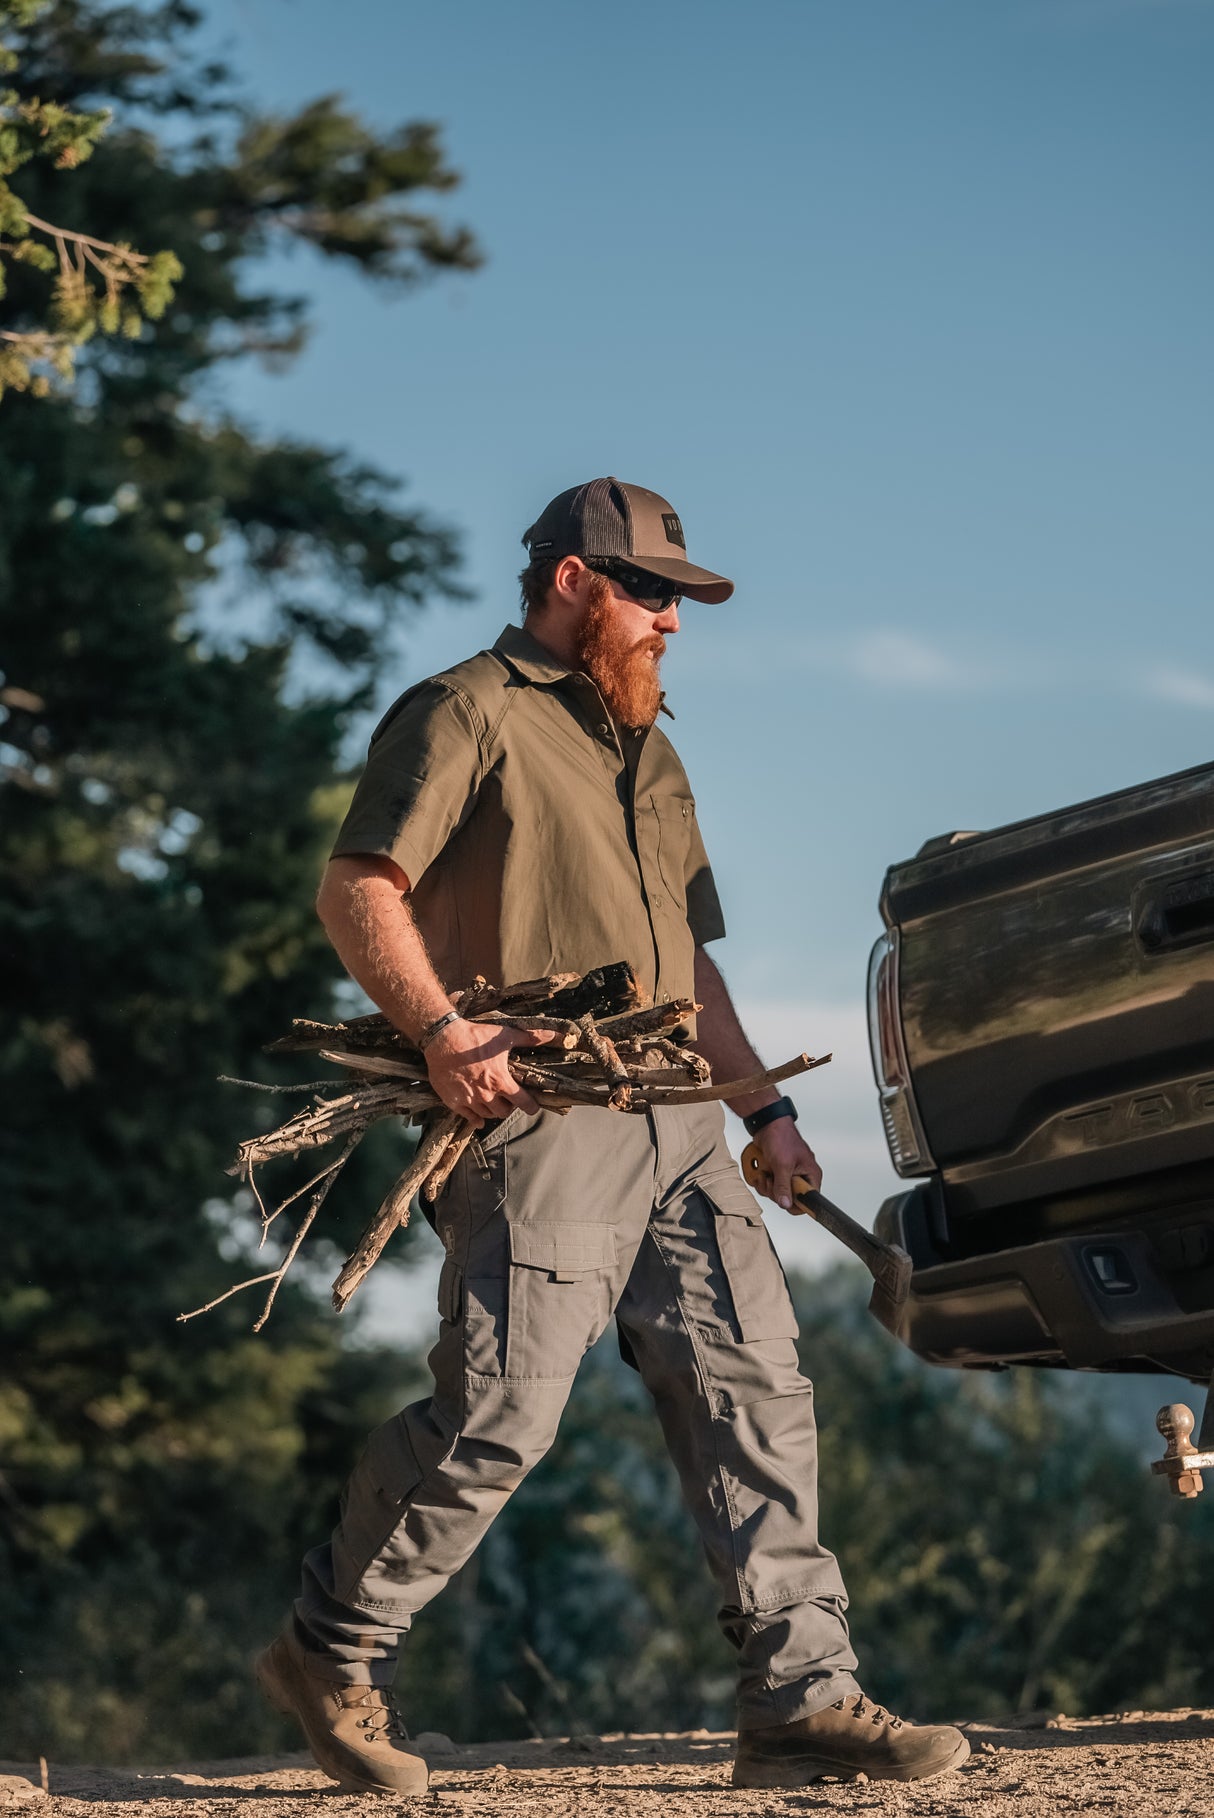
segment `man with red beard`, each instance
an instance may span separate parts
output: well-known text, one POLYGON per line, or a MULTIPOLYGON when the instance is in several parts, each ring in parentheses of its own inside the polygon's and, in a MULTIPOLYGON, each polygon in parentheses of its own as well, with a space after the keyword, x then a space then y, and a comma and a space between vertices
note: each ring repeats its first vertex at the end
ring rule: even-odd
MULTIPOLYGON (((301 1723, 319 1765, 348 1788, 411 1795, 426 1788, 426 1763, 409 1742, 389 1693, 400 1644, 416 1614, 466 1561, 505 1500, 551 1444, 580 1359, 615 1314, 623 1353, 644 1377, 721 1594, 721 1627, 737 1658, 739 1737, 733 1783, 746 1787, 796 1786, 824 1775, 916 1779, 960 1764, 969 1748, 957 1730, 906 1724, 864 1698, 855 1680, 840 1571, 817 1537, 816 1444, 810 1385, 798 1372, 793 1304, 760 1214, 727 1149, 720 1104, 682 1105, 621 1117, 592 1106, 544 1113, 508 1069, 511 1049, 536 1034, 469 1023, 452 1008, 452 996, 479 974, 501 984, 628 959, 647 996, 702 1004, 695 1044, 721 1080, 760 1070, 706 945, 725 931, 685 772, 658 722, 660 657, 679 626, 680 598, 723 604, 733 583, 688 561, 680 518, 660 495, 608 477, 561 493, 525 535, 524 626, 506 628, 493 647, 408 691, 382 721, 322 885, 317 908, 341 960, 370 997, 423 1051, 437 1096, 479 1129, 433 1209, 444 1248, 433 1392, 376 1431, 346 1487, 338 1529, 305 1559, 302 1592, 285 1630, 257 1662, 262 1689, 301 1723)), ((792 1175, 822 1179, 789 1100, 769 1089, 729 1102, 761 1147, 775 1201, 790 1210, 792 1175)))

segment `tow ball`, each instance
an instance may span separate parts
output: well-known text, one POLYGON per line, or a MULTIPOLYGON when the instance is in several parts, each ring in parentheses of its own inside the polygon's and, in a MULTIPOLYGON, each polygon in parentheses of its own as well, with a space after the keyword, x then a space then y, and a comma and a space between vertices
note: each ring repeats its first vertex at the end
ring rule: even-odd
POLYGON ((1195 1498, 1204 1488, 1202 1473, 1206 1470, 1214 1471, 1214 1386, 1208 1394, 1197 1446, 1191 1440, 1196 1417, 1185 1403, 1168 1404, 1159 1411, 1155 1422, 1166 1442, 1165 1456, 1152 1462, 1151 1471, 1166 1478, 1173 1493, 1186 1498, 1195 1498))

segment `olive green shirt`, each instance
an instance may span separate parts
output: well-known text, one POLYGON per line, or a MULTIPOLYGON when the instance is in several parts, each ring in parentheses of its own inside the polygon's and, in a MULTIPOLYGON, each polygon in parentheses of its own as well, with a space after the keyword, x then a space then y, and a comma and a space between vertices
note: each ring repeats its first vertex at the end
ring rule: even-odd
POLYGON ((693 996, 693 947, 724 935, 724 923, 685 772, 669 740, 656 726, 638 731, 615 726, 592 680, 566 668, 520 627, 507 627, 493 647, 409 689, 391 708, 372 737, 368 759, 333 854, 389 856, 409 878, 413 912, 440 981, 452 993, 479 974, 495 983, 512 983, 558 971, 583 972, 618 959, 630 962, 642 990, 657 1000, 693 996))

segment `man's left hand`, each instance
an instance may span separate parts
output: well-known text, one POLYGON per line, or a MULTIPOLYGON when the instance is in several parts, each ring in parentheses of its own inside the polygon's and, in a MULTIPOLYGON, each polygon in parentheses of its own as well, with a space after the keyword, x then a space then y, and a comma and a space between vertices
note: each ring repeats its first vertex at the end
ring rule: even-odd
POLYGON ((807 1179, 812 1190, 821 1188, 822 1171, 811 1149, 800 1135, 795 1121, 790 1117, 780 1117, 765 1125, 752 1140, 760 1152, 770 1185, 756 1189, 787 1211, 795 1210, 791 1182, 795 1174, 807 1179))

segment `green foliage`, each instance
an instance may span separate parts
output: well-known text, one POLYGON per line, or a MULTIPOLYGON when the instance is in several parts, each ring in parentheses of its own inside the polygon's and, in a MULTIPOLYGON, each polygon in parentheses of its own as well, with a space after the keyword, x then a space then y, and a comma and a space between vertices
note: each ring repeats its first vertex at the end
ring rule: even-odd
MULTIPOLYGON (((46 397, 51 387, 47 373, 32 369, 48 365, 65 380, 73 374, 75 349, 98 331, 138 338, 145 318, 160 319, 169 303, 183 267, 174 252, 141 255, 125 242, 110 243, 89 232, 57 225, 34 214, 6 180, 34 158, 47 160, 56 171, 73 171, 92 155, 112 116, 107 107, 84 110, 12 86, 0 90, 0 299, 7 293, 4 259, 54 278, 47 322, 14 316, 17 325, 0 330, 0 398, 7 388, 46 397)), ((0 0, 0 28, 29 33, 46 8, 47 0, 0 0)), ((21 68, 21 54, 8 44, 0 46, 0 73, 10 77, 21 68)))
POLYGON ((417 213, 398 199, 420 185, 429 190, 449 190, 458 180, 442 163, 438 129, 433 123, 411 122, 386 138, 375 136, 333 96, 320 98, 290 119, 261 117, 248 123, 239 141, 239 199, 252 216, 268 208, 290 223, 293 234, 326 252, 354 256, 368 273, 410 285, 437 267, 473 269, 481 260, 472 236, 465 228, 450 230, 431 215, 417 213))
MULTIPOLYGON (((1082 1381, 1024 1372, 995 1377, 931 1370, 900 1350, 865 1313, 865 1277, 846 1266, 814 1282, 794 1282, 821 1433, 822 1535, 839 1555, 851 1597, 851 1623, 867 1691, 912 1716, 983 1718, 1035 1706, 1070 1712, 1209 1703, 1214 1694, 1207 1613, 1214 1595, 1214 1520, 1209 1509, 1176 1504, 1136 1451, 1093 1414, 1082 1381)), ((468 1738, 590 1730, 728 1727, 732 1721, 731 1652, 716 1630, 714 1593, 640 1380, 617 1361, 611 1332, 584 1365, 554 1450, 514 1496, 480 1551, 446 1594, 418 1619, 398 1685, 411 1723, 468 1738)))
MULTIPOLYGON (((332 1521, 334 1488, 396 1392, 401 1366, 377 1351, 354 1349, 312 1292, 401 1164, 401 1134, 381 1130, 326 1206, 325 1230, 259 1339, 248 1334, 257 1307, 240 1299, 183 1328, 174 1317, 226 1288, 249 1227, 246 1202, 224 1175, 237 1141, 284 1103, 217 1083, 218 1074, 271 1078, 261 1047, 292 1014, 332 1014, 339 972, 311 908, 317 877, 350 788, 340 752, 402 625, 426 599, 457 596, 453 535, 401 500, 396 483, 335 449, 255 438, 215 404, 224 361, 299 345, 307 323, 302 301, 258 286, 256 258, 274 237, 317 239, 308 204, 309 118, 332 148, 332 114, 305 109, 292 135, 294 182, 279 195, 241 150, 258 123, 233 107, 226 73, 188 60, 189 8, 112 9, 63 0, 29 24, 17 83, 71 111, 85 98, 114 105, 119 122, 67 181, 42 159, 23 167, 28 206, 124 243, 164 245, 188 274, 158 335, 90 342, 76 391, 40 402, 15 394, 0 415, 0 942, 6 968, 0 1185, 7 1269, 0 1290, 0 1600, 7 1752, 113 1757, 257 1747, 277 1729, 246 1688, 248 1649, 278 1623, 302 1550, 332 1521), (151 130, 160 117, 173 125, 171 150, 151 130)), ((418 212, 419 195, 451 187, 432 132, 408 169, 392 134, 380 159, 362 127, 340 206, 347 227, 324 248, 378 278, 448 267, 459 235, 418 212), (354 232, 361 219, 378 224, 365 253, 354 232)), ((41 273, 14 266, 12 301, 35 309, 41 273)), ((326 176, 315 208, 337 206, 326 176)))
MULTIPOLYGON (((377 138, 331 101, 266 120, 235 104, 225 71, 189 62, 190 7, 112 9, 68 0, 15 15, 25 35, 13 92, 74 114, 112 106, 119 122, 69 174, 40 158, 22 165, 23 207, 121 246, 155 244, 187 274, 155 335, 93 339, 74 396, 10 398, 0 422, 0 861, 8 1017, 0 1032, 0 1190, 8 1267, 0 1293, 0 1590, 7 1752, 116 1759, 231 1753, 289 1740, 248 1689, 247 1654, 279 1619, 303 1550, 332 1520, 336 1490, 367 1430, 406 1394, 405 1365, 348 1342, 311 1293, 399 1164, 399 1139, 384 1130, 356 1156, 265 1333, 249 1337, 255 1307, 236 1300, 184 1328, 174 1317, 225 1288, 248 1237, 248 1207, 222 1175, 238 1138, 280 1106, 214 1083, 219 1073, 271 1077, 260 1047, 290 1013, 330 1013, 337 974, 310 907, 316 877, 348 791, 339 751, 404 618, 428 597, 454 594, 455 543, 380 474, 320 445, 260 440, 213 405, 225 360, 291 354, 307 331, 302 300, 257 286, 257 255, 292 239, 393 284, 476 263, 467 234, 418 209, 454 182, 429 125, 377 138), (171 153, 152 128, 172 123, 171 153)), ((862 1314, 863 1288, 847 1271, 798 1289, 823 1430, 823 1530, 843 1559, 868 1689, 918 1715, 1211 1700, 1206 1612, 1214 1595, 1214 1523, 1209 1509, 1175 1506, 1132 1451, 1074 1406, 1071 1383, 1027 1375, 994 1379, 924 1371, 862 1314)), ((605 1346, 583 1371, 553 1456, 524 1484, 457 1585, 420 1619, 401 1677, 413 1720, 463 1734, 727 1723, 732 1679, 704 1570, 643 1392, 605 1346)), ((38 320, 46 263, 27 251, 8 274, 17 319, 38 320)))

